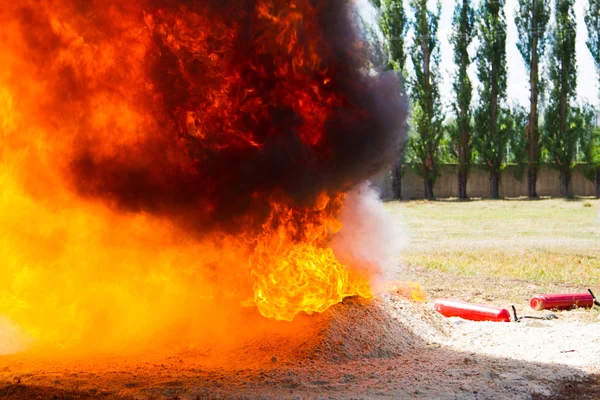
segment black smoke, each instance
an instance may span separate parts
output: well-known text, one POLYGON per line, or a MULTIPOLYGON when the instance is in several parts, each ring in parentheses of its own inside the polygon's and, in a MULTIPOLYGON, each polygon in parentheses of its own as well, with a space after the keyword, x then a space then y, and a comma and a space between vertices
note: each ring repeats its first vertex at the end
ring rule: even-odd
MULTIPOLYGON (((56 70, 61 74, 42 72, 61 101, 48 106, 55 117, 70 120, 77 134, 65 171, 74 189, 82 196, 102 199, 123 211, 141 211, 175 219, 200 232, 215 229, 235 229, 242 220, 260 223, 269 210, 269 199, 284 198, 300 206, 311 205, 321 192, 336 194, 358 184, 389 165, 403 137, 407 108, 397 76, 378 72, 372 64, 368 48, 360 41, 347 0, 298 0, 294 9, 287 0, 230 0, 198 1, 152 0, 122 6, 116 1, 86 1, 66 0, 61 3, 88 42, 99 45, 126 37, 117 48, 117 65, 92 77, 77 60, 56 70), (143 79, 130 104, 148 114, 149 123, 139 127, 141 141, 116 147, 109 153, 98 150, 108 142, 119 143, 120 129, 97 134, 85 116, 94 106, 90 99, 99 92, 121 97, 121 85, 128 85, 129 51, 136 43, 129 27, 139 27, 140 37, 147 45, 141 64, 143 79), (302 138, 303 130, 309 122, 293 108, 304 97, 321 110, 326 110, 321 138, 313 144, 302 138), (278 43, 280 25, 273 18, 281 20, 298 14, 295 48, 287 49, 291 33, 283 34, 278 43), (318 54, 318 67, 299 66, 295 57, 299 54, 318 54), (226 113, 215 112, 215 107, 226 109, 226 113)), ((49 13, 25 7, 21 12, 24 29, 35 32, 30 39, 32 57, 52 60, 68 43, 50 31, 49 13), (45 34, 50 43, 40 42, 45 34)))

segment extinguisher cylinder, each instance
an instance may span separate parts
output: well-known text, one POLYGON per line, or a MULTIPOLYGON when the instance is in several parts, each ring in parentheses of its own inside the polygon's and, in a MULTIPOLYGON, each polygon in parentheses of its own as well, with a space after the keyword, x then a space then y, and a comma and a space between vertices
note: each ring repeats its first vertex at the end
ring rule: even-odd
POLYGON ((589 293, 571 293, 567 294, 543 294, 537 295, 531 298, 530 303, 531 308, 538 311, 553 309, 563 310, 570 309, 577 307, 586 308, 591 308, 594 304, 594 297, 589 293))
POLYGON ((434 306, 435 310, 447 317, 459 317, 467 320, 478 321, 511 322, 511 317, 509 312, 507 309, 492 307, 455 300, 440 299, 435 301, 434 306))

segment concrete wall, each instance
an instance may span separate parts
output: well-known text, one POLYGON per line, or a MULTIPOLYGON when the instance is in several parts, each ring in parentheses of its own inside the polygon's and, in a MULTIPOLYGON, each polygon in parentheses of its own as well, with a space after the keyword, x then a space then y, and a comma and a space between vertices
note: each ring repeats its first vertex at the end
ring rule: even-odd
MULTIPOLYGON (((438 198, 458 197, 457 165, 443 165, 441 175, 434 185, 434 195, 438 198)), ((512 173, 514 166, 507 166, 502 173, 499 191, 501 197, 512 197, 527 196, 527 181, 526 170, 521 182, 516 180, 512 173)), ((550 166, 545 166, 540 169, 537 184, 537 192, 539 196, 560 197, 559 172, 550 166)), ((489 173, 480 167, 473 166, 470 173, 467 186, 467 194, 471 197, 489 197, 490 190, 489 173)), ((423 179, 408 166, 407 171, 402 178, 402 199, 420 199, 424 197, 423 179)), ((585 178, 582 172, 582 166, 576 166, 572 173, 570 189, 571 194, 582 196, 596 196, 595 184, 585 178)), ((372 184, 381 190, 382 198, 387 199, 392 198, 392 183, 390 171, 386 171, 370 180, 372 184)))

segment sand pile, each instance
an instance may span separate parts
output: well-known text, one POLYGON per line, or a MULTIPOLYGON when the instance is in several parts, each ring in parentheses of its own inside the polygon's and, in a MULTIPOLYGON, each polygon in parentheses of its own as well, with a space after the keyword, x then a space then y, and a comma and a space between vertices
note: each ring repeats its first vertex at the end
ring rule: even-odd
POLYGON ((258 364, 283 363, 294 364, 309 361, 339 362, 397 357, 413 352, 416 347, 425 345, 431 341, 442 341, 448 338, 450 327, 448 322, 424 303, 413 302, 393 293, 387 293, 372 299, 349 298, 321 314, 305 316, 294 322, 298 330, 292 334, 287 333, 275 334, 271 331, 258 337, 254 337, 242 346, 227 352, 234 360, 247 362, 251 359, 258 364))
POLYGON ((385 294, 370 300, 356 299, 350 299, 333 308, 321 317, 326 320, 326 325, 317 339, 317 343, 313 347, 314 353, 318 354, 320 359, 326 361, 348 361, 375 358, 387 358, 400 356, 414 351, 416 346, 421 346, 431 340, 440 340, 448 335, 450 327, 446 321, 423 303, 416 303, 394 294, 385 294))

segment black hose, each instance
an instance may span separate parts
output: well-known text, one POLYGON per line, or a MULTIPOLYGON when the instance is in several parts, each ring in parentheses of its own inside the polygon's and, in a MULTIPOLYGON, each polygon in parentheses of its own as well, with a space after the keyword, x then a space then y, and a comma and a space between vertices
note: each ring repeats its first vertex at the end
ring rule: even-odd
POLYGON ((554 314, 548 314, 544 316, 540 317, 536 316, 523 316, 517 317, 516 309, 515 308, 513 304, 511 307, 513 312, 513 316, 514 318, 513 322, 520 322, 524 319, 528 319, 547 320, 558 319, 558 317, 554 314))
POLYGON ((588 291, 592 297, 595 305, 599 307, 600 307, 600 301, 598 301, 591 289, 588 288, 588 291))

